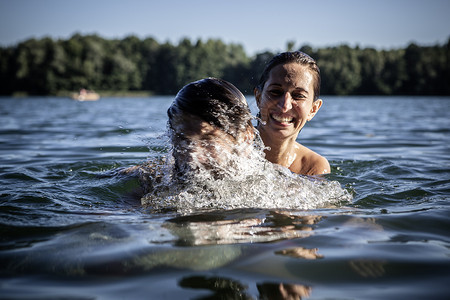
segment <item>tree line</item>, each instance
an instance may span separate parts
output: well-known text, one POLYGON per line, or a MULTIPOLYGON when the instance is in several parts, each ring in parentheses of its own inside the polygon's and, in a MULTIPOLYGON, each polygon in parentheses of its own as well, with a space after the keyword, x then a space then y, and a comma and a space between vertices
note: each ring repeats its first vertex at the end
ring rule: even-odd
MULTIPOLYGON (((112 91, 149 91, 155 94, 165 95, 174 94, 186 83, 206 77, 218 77, 232 82, 245 94, 252 94, 255 85, 265 65, 275 53, 267 51, 258 53, 251 57, 247 55, 242 45, 233 43, 227 44, 218 39, 199 40, 193 41, 185 37, 176 45, 169 42, 159 43, 153 38, 141 39, 135 36, 129 36, 123 39, 105 39, 97 35, 84 35, 76 34, 68 39, 55 40, 50 38, 30 39, 9 47, 0 47, 0 95, 11 95, 18 92, 34 95, 55 95, 63 91, 75 91, 81 88, 112 91)), ((289 41, 286 46, 286 50, 301 50, 316 59, 321 70, 322 81, 321 93, 328 95, 450 95, 450 38, 445 45, 421 46, 412 43, 403 49, 381 50, 340 45, 332 47, 316 48, 306 45, 295 48, 295 42, 289 41)))

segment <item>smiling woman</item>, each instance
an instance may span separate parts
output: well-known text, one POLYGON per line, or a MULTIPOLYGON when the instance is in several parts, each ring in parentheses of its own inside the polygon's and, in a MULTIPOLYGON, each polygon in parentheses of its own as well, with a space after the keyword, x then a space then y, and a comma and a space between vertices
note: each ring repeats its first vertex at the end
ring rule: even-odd
POLYGON ((301 130, 308 121, 312 120, 322 105, 322 101, 319 97, 320 93, 320 71, 315 61, 303 52, 297 51, 281 53, 275 56, 266 67, 254 92, 257 104, 260 111, 259 115, 261 119, 257 126, 265 145, 269 147, 266 151, 266 158, 273 163, 279 164, 288 168, 293 172, 306 175, 317 175, 331 172, 327 159, 295 141, 301 130))

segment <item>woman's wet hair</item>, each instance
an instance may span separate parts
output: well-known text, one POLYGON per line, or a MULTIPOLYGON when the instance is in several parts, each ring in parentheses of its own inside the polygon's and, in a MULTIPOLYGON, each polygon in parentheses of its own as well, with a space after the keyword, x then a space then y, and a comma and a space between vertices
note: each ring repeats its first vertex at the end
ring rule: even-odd
POLYGON ((167 112, 169 119, 168 123, 170 128, 176 133, 178 129, 176 125, 181 124, 189 126, 189 116, 196 117, 225 132, 237 139, 251 124, 252 117, 248 105, 244 96, 234 85, 224 80, 215 78, 207 78, 187 84, 179 91, 167 112))
POLYGON ((286 52, 280 53, 274 56, 271 60, 266 66, 262 74, 256 87, 258 90, 262 91, 266 82, 269 78, 270 72, 272 69, 278 65, 291 63, 295 63, 306 66, 311 70, 314 77, 314 101, 319 99, 320 93, 320 87, 321 81, 320 70, 315 60, 308 55, 303 52, 299 51, 292 52, 286 52))

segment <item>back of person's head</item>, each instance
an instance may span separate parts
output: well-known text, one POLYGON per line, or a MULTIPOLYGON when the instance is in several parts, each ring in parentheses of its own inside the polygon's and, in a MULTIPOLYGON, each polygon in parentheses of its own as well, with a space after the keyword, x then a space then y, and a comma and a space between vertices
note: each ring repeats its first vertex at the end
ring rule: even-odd
POLYGON ((168 123, 171 129, 176 132, 180 129, 179 124, 188 125, 189 121, 189 117, 195 117, 229 134, 236 139, 250 126, 252 117, 246 100, 242 93, 232 84, 224 80, 215 78, 206 78, 188 84, 181 89, 176 96, 172 104, 167 111, 169 119, 168 123))
POLYGON ((271 70, 278 65, 293 63, 295 63, 309 67, 308 68, 314 77, 314 100, 318 99, 320 95, 320 87, 321 81, 320 70, 315 60, 311 57, 303 52, 299 51, 295 51, 293 52, 286 52, 280 53, 274 56, 269 62, 266 66, 262 74, 256 87, 258 90, 262 91, 266 82, 269 78, 271 70))

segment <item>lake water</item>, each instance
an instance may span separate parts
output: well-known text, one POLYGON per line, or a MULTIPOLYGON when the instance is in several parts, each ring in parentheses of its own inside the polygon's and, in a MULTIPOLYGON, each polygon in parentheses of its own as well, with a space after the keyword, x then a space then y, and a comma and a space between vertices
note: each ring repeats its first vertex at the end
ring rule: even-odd
MULTIPOLYGON (((335 208, 285 209, 238 208, 231 210, 200 211, 182 215, 172 211, 156 213, 139 205, 132 193, 140 184, 133 178, 100 176, 108 171, 164 156, 167 151, 167 139, 162 137, 166 127, 166 111, 173 97, 103 98, 95 102, 78 102, 62 98, 0 98, 0 299, 13 299, 309 299, 450 299, 450 204, 450 97, 324 97, 324 105, 316 117, 302 131, 299 141, 328 158, 332 167, 332 174, 326 177, 328 181, 336 181, 354 197, 352 201, 335 208)), ((254 98, 248 97, 251 107, 255 111, 254 98)))

